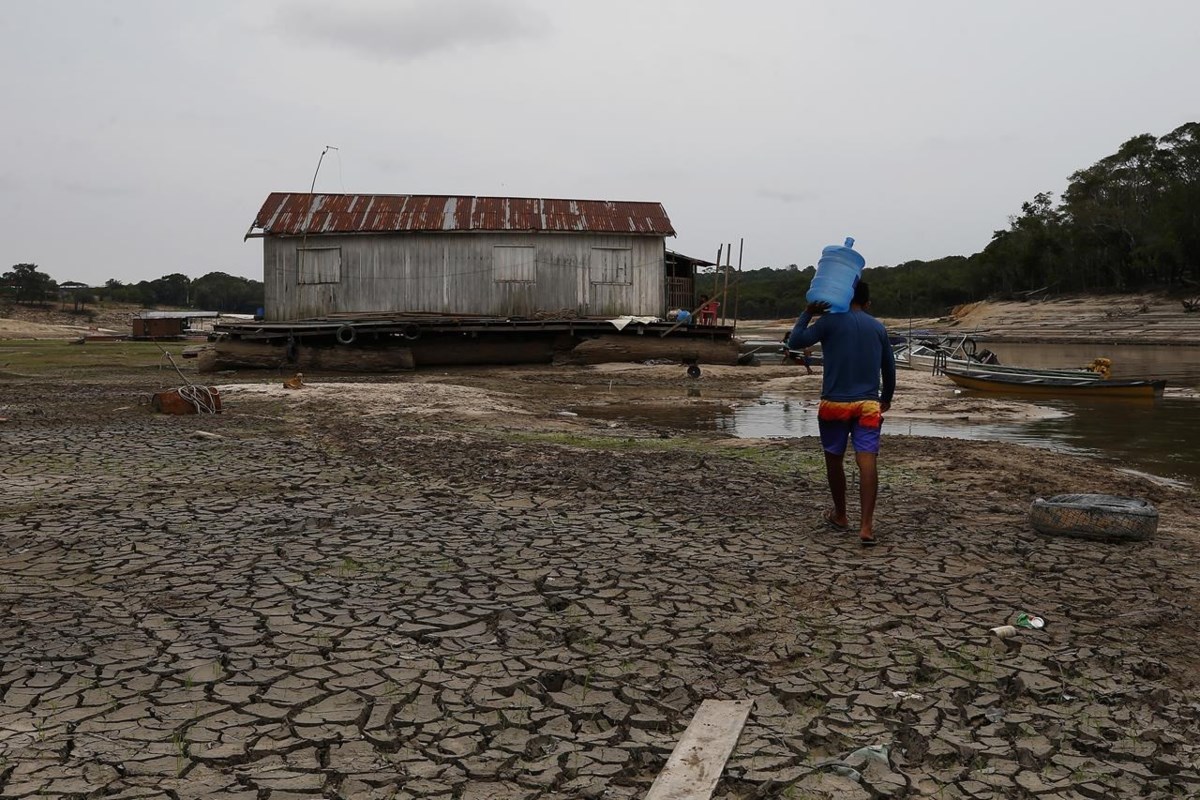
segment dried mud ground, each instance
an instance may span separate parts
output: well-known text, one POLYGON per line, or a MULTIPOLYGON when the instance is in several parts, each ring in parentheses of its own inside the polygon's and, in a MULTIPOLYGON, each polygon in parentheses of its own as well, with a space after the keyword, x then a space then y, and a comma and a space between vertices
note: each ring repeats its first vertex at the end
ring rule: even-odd
POLYGON ((738 403, 781 375, 770 370, 712 370, 695 386, 680 378, 681 368, 467 370, 369 382, 327 378, 300 392, 273 392, 281 376, 223 376, 225 412, 217 417, 155 417, 143 400, 175 376, 146 365, 57 372, 10 366, 0 387, 0 796, 152 798, 641 798, 704 698, 755 698, 755 706, 715 794, 720 798, 1078 798, 1200 796, 1200 686, 1196 681, 1200 546, 1195 494, 1116 473, 1114 464, 1001 444, 884 436, 877 549, 820 524, 826 494, 815 440, 751 442, 561 414, 608 393, 680 403, 702 399, 738 403), (1067 491, 1102 491, 1148 498, 1160 507, 1160 531, 1149 543, 1116 545, 1039 537, 1026 524, 1031 498, 1067 491), (1024 610, 1047 618, 1047 628, 996 641, 988 632, 1024 610))

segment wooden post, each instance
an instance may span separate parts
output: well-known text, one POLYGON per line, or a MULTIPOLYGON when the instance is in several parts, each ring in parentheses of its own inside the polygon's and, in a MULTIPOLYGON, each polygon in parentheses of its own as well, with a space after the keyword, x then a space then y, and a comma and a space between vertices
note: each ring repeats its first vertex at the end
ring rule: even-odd
POLYGON ((732 247, 732 243, 729 243, 726 258, 726 262, 724 272, 724 288, 722 292, 722 309, 721 322, 724 323, 728 321, 728 311, 727 306, 728 300, 729 274, 731 265, 732 247))
POLYGON ((719 291, 719 276, 721 261, 724 245, 719 245, 716 263, 714 266, 714 285, 711 298, 715 298, 719 291))
POLYGON ((734 284, 735 293, 734 304, 733 325, 735 334, 738 318, 738 300, 740 297, 740 289, 739 287, 742 274, 742 269, 744 246, 744 236, 739 241, 739 257, 737 269, 738 276, 734 284))
MULTIPOLYGON (((681 321, 676 321, 671 327, 659 334, 661 338, 664 337, 671 333, 685 323, 681 321)), ((722 303, 725 299, 723 295, 719 295, 716 299, 722 303)), ((733 288, 737 290, 737 284, 740 279, 741 278, 735 279, 733 288)))

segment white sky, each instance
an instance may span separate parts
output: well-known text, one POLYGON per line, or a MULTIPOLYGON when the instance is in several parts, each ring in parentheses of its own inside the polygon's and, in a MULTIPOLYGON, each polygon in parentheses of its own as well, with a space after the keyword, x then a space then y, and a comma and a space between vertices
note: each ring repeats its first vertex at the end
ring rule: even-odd
POLYGON ((203 0, 6 2, 0 10, 0 269, 30 261, 59 281, 143 280, 179 271, 195 278, 214 269, 261 280, 261 242, 241 240, 269 191, 307 191, 323 146, 336 145, 321 167, 317 191, 531 196, 663 202, 679 234, 671 249, 711 259, 719 243, 745 237, 746 267, 813 264, 822 246, 854 235, 870 266, 976 252, 1036 191, 1064 189, 1069 173, 1096 162, 1136 133, 1163 134, 1200 116, 1200 2, 1076 0, 875 0, 605 0, 203 0))

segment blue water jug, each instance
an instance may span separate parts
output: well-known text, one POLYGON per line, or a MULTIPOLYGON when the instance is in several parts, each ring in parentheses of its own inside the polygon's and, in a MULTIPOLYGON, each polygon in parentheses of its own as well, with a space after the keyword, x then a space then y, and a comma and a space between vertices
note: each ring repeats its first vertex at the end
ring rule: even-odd
POLYGON ((864 257, 853 249, 854 239, 847 237, 843 245, 833 245, 825 247, 818 262, 815 276, 806 295, 808 303, 825 302, 829 304, 831 313, 842 313, 848 311, 854 292, 855 285, 860 277, 865 264, 864 257))

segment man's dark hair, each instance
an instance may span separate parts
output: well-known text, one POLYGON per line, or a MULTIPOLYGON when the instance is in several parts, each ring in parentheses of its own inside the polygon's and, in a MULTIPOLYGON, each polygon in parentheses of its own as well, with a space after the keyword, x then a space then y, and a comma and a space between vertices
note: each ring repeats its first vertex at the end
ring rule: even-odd
POLYGON ((856 284, 852 302, 852 304, 856 304, 864 307, 869 301, 870 297, 869 290, 869 286, 867 282, 861 280, 856 284))

